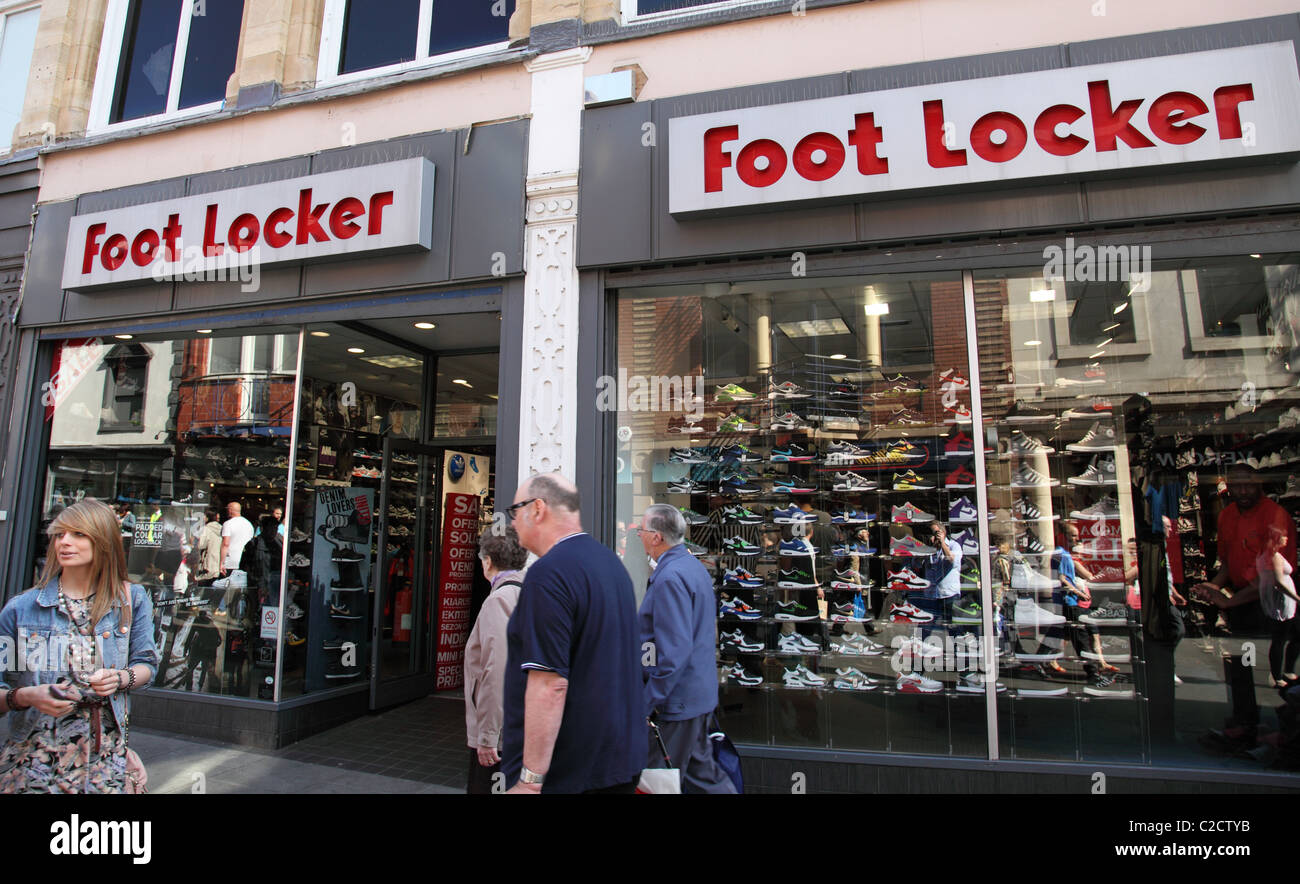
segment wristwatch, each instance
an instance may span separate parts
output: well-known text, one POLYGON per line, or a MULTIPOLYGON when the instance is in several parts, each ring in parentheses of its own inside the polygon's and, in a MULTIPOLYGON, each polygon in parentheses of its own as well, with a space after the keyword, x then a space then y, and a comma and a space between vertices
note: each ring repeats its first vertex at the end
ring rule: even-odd
POLYGON ((545 778, 545 774, 538 774, 530 770, 526 767, 521 767, 519 782, 527 784, 542 784, 545 778))

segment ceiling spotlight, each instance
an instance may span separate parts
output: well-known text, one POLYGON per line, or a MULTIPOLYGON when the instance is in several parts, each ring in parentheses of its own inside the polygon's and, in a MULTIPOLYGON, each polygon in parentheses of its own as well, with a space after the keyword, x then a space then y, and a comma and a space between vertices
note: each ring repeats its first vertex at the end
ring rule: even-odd
POLYGON ((1035 347, 1040 346, 1043 342, 1040 340, 1035 339, 1024 342, 1024 346, 1029 347, 1035 347))
POLYGON ((1263 256, 1259 253, 1252 253, 1251 252, 1250 257, 1254 259, 1259 259, 1263 256))
POLYGON ((113 337, 122 340, 131 340, 134 336, 131 334, 118 334, 113 337))
POLYGON ((846 359, 848 355, 840 353, 831 354, 829 358, 834 359, 846 359))
POLYGON ((1104 349, 1096 351, 1087 358, 1091 359, 1095 359, 1105 354, 1105 350, 1104 349))
POLYGON ((330 333, 325 331, 313 331, 309 333, 313 336, 324 338, 330 336, 330 333))
POLYGON ((347 352, 354 354, 361 354, 366 352, 364 348, 356 347, 347 347, 347 352))
POLYGON ((431 330, 436 328, 436 324, 431 322, 423 321, 414 323, 414 327, 423 330, 431 330))
POLYGON ((1118 315, 1126 309, 1130 304, 1126 301, 1122 303, 1113 310, 1113 314, 1118 315))
POLYGON ((864 314, 867 316, 880 316, 889 314, 889 304, 886 302, 870 303, 864 305, 864 314))
POLYGON ((453 379, 452 383, 464 386, 472 389, 472 385, 467 380, 458 378, 457 379, 453 379))
POLYGON ((1038 290, 1032 290, 1029 294, 1030 302, 1040 302, 1053 301, 1056 296, 1054 289, 1042 289, 1038 290))
POLYGON ((211 329, 197 329, 195 333, 202 334, 211 334, 213 330, 211 329))

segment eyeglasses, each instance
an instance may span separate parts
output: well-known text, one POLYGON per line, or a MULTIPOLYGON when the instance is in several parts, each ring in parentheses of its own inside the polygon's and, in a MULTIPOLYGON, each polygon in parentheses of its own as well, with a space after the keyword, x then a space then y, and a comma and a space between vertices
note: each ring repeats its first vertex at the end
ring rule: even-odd
POLYGON ((511 505, 506 508, 506 512, 510 520, 513 521, 516 516, 518 511, 531 503, 543 499, 541 498, 531 498, 511 505))

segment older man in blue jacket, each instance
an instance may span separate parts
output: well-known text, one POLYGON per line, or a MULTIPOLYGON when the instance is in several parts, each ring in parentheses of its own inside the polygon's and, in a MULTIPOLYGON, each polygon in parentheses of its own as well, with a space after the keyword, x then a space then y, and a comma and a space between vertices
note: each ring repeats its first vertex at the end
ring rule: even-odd
MULTIPOLYGON (((644 669, 646 713, 654 715, 673 766, 681 770, 683 793, 735 794, 734 785, 714 759, 707 726, 719 700, 716 655, 716 603, 712 580, 706 569, 683 546, 687 526, 680 511, 665 504, 654 504, 647 509, 638 528, 644 548, 655 563, 639 613, 644 669)), ((651 766, 658 759, 658 745, 651 745, 651 766)))

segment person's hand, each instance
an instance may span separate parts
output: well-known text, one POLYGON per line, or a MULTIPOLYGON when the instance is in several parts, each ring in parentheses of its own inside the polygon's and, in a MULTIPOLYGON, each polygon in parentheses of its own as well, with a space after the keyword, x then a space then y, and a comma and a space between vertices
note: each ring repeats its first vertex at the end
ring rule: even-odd
POLYGON ((504 794, 541 794, 541 784, 529 784, 518 782, 504 794))
POLYGON ((68 700, 62 700, 53 695, 50 689, 55 686, 46 684, 22 689, 16 697, 19 704, 32 707, 43 713, 57 718, 66 715, 75 708, 75 702, 68 700))
POLYGON ((120 670, 110 669, 99 669, 89 677, 88 683, 97 695, 104 697, 110 696, 119 690, 123 682, 120 670))
POLYGON ((1171 587, 1170 591, 1172 600, 1175 606, 1179 607, 1183 607, 1188 604, 1187 599, 1182 596, 1176 589, 1171 587))
POLYGON ((477 752, 478 761, 481 767, 490 767, 496 764, 500 761, 500 756, 498 750, 494 747, 478 747, 477 752))

